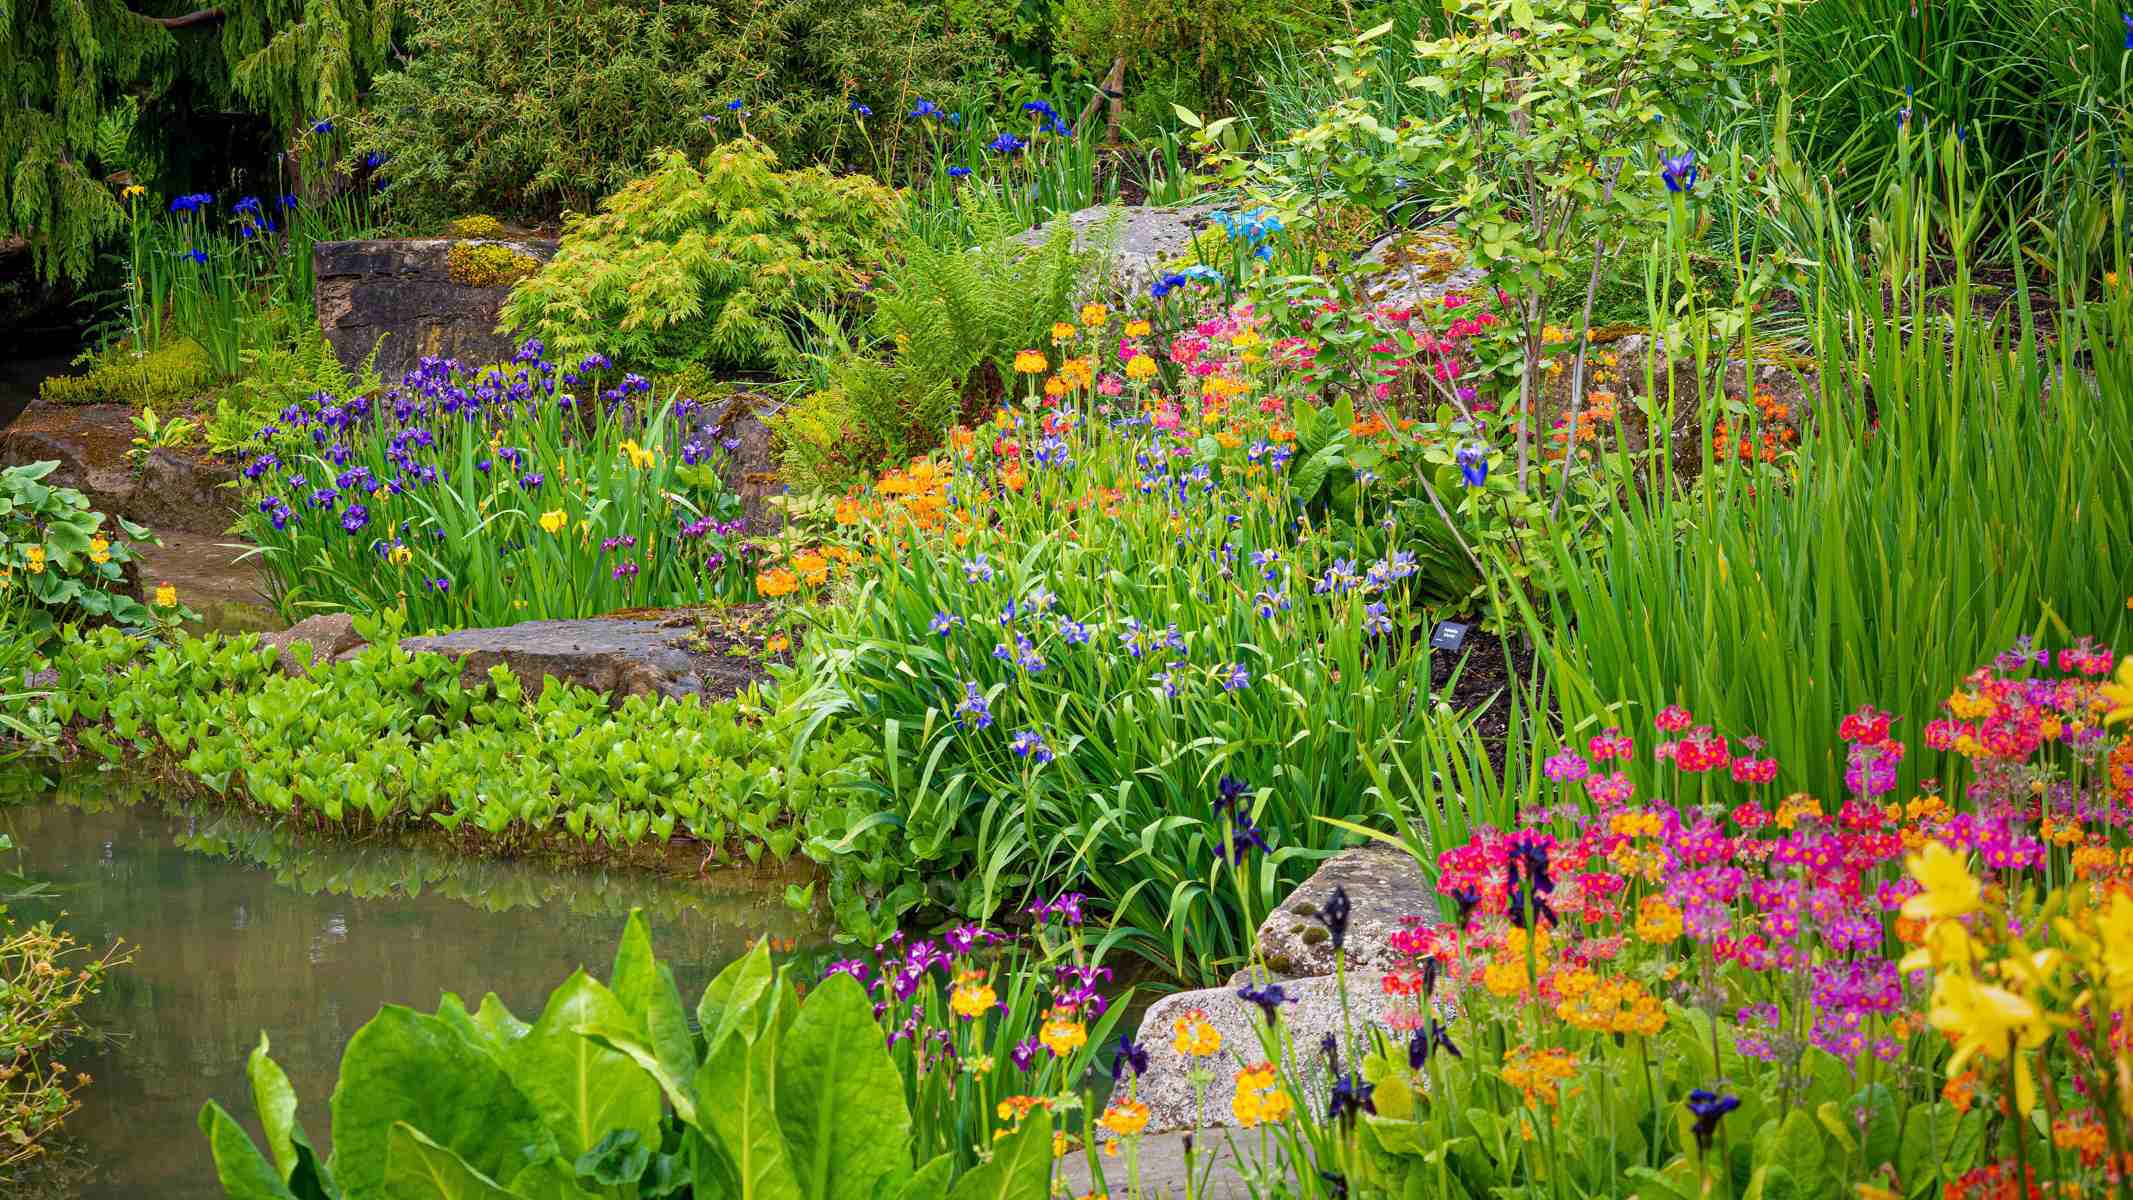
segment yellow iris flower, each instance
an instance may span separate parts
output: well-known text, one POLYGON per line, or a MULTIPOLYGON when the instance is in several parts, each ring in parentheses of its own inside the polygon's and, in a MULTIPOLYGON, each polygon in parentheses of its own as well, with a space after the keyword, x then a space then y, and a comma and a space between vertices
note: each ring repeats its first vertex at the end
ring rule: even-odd
POLYGON ((2133 719, 2133 655, 2121 661, 2114 681, 2101 686, 2102 695, 2108 706, 2103 719, 2106 726, 2133 719))

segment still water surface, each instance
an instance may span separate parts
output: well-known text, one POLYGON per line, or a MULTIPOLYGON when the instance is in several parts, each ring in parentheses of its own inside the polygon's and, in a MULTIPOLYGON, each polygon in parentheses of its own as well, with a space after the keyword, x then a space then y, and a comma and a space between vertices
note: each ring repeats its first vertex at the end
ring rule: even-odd
POLYGON ((15 907, 23 918, 51 916, 83 942, 100 947, 123 939, 134 961, 116 972, 88 1015, 113 1041, 70 1051, 67 1064, 96 1077, 66 1128, 92 1169, 80 1200, 209 1200, 220 1196, 195 1119, 205 1098, 220 1100, 258 1137, 243 1061, 264 1031, 299 1092, 301 1120, 317 1145, 329 1138, 327 1103, 345 1042, 385 1003, 433 1010, 442 991, 455 991, 473 1005, 490 990, 526 1020, 536 1015, 547 992, 581 964, 604 979, 624 917, 632 904, 647 908, 658 953, 673 967, 689 1003, 714 974, 760 934, 814 948, 822 930, 782 904, 784 877, 749 873, 676 883, 638 873, 577 871, 460 859, 441 852, 302 835, 223 810, 166 806, 124 785, 93 777, 65 784, 40 804, 0 811, 0 826, 20 847, 0 868, 52 883, 62 894, 15 907))

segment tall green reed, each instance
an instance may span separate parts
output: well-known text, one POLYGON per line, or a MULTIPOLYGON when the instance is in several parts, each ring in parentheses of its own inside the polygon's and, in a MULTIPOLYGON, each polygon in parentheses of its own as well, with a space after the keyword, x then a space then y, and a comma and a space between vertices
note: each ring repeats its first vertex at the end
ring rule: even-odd
MULTIPOLYGON (((2133 626, 2133 454, 2122 434, 2133 425, 2133 306, 2121 290, 2102 295, 2064 260, 2040 288, 2018 266, 2013 303, 1989 313, 1974 272, 1987 213, 1961 144, 1950 133, 1902 143, 1903 167, 1866 221, 1855 223, 1836 188, 1792 188, 1820 248, 1807 289, 1812 414, 1798 451, 1782 467, 1707 460, 1693 484, 1660 470, 1647 487, 1625 486, 1588 546, 1560 530, 1561 551, 1578 559, 1550 613, 1525 609, 1564 725, 1574 728, 1644 719, 1675 702, 1724 729, 1755 732, 1785 766, 1785 787, 1841 796, 1846 762, 1825 736, 1843 714, 1869 702, 1888 706, 1914 730, 1937 713, 1952 673, 2006 649, 2022 636, 2122 638, 2133 626)), ((1694 406, 1705 448, 1721 408, 1716 362, 1699 357, 1700 370, 1677 372, 1672 406, 1694 406)), ((2122 188, 2109 193, 2114 261, 2125 262, 2122 188)), ((1710 347, 1716 328, 1704 313, 1684 323, 1685 344, 1710 347)), ((1671 261, 1654 278, 1682 274, 1671 261)), ((1752 326, 1730 344, 1752 344, 1752 326)))

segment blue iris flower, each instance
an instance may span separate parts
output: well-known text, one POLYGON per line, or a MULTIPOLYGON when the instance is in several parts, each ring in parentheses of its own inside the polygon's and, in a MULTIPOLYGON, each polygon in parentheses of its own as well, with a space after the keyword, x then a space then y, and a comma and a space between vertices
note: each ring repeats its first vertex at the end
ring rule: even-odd
POLYGON ((1680 155, 1663 157, 1662 162, 1662 177, 1668 190, 1675 193, 1692 192, 1698 176, 1695 151, 1686 149, 1680 155))

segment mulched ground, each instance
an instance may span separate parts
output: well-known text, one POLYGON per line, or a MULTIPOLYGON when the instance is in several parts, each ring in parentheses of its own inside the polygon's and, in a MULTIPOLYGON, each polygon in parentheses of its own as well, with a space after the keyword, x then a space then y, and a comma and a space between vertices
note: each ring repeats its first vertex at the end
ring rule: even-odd
POLYGON ((1431 688, 1460 710, 1481 710, 1474 725, 1486 744, 1493 764, 1500 770, 1503 766, 1512 704, 1513 680, 1521 691, 1530 691, 1535 673, 1535 654, 1524 636, 1513 634, 1501 637, 1481 631, 1477 623, 1459 653, 1431 650, 1431 688))

